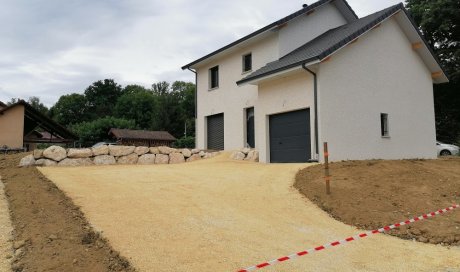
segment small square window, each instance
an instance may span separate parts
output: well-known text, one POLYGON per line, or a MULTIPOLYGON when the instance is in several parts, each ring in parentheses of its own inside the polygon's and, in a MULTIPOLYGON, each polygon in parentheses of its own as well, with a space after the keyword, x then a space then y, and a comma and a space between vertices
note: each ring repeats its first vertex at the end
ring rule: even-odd
POLYGON ((242 64, 243 72, 247 72, 252 70, 252 54, 250 53, 245 55, 244 55, 242 59, 242 64))
POLYGON ((211 89, 218 88, 219 86, 219 66, 215 66, 215 67, 209 69, 209 88, 211 89))
POLYGON ((389 129, 388 114, 386 113, 381 113, 380 117, 381 121, 381 136, 384 137, 389 137, 389 129))

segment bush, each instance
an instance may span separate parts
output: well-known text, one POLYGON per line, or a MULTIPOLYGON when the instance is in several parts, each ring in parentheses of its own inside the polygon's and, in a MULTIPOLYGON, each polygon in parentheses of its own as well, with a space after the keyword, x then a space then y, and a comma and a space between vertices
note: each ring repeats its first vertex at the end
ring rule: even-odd
POLYGON ((178 148, 195 148, 195 137, 191 136, 187 136, 189 137, 183 137, 179 139, 178 139, 173 143, 173 147, 178 148))
POLYGON ((111 128, 128 129, 136 129, 136 125, 134 120, 129 120, 111 117, 105 117, 89 122, 85 122, 74 125, 72 129, 79 138, 80 143, 84 146, 89 146, 102 141, 106 141, 110 140, 108 133, 111 128))

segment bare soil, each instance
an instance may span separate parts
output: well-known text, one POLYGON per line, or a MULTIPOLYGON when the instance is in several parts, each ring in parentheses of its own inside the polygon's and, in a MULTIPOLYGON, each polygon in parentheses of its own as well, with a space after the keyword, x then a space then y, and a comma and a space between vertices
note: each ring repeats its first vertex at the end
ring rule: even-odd
POLYGON ((35 168, 20 168, 16 167, 24 154, 14 154, 12 155, 0 155, 0 174, 5 184, 5 192, 9 202, 12 221, 14 229, 14 237, 13 246, 15 250, 15 255, 12 264, 13 271, 130 271, 135 271, 127 260, 114 251, 105 239, 93 230, 81 212, 66 195, 59 190, 53 183, 48 180, 35 168))
MULTIPOLYGON (((330 164, 331 177, 331 195, 327 195, 325 191, 324 166, 320 165, 304 169, 298 172, 294 186, 304 195, 333 217, 343 222, 363 229, 370 230, 378 228, 443 208, 460 203, 460 158, 445 158, 436 160, 370 161, 349 161, 330 164)), ((446 214, 442 215, 393 230, 389 234, 405 239, 415 239, 420 242, 445 245, 460 245, 460 210, 455 210, 446 214)))

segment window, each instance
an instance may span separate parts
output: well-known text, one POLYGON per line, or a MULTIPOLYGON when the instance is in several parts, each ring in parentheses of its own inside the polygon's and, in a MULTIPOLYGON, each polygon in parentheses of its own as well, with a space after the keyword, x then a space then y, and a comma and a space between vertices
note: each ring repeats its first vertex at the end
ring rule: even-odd
POLYGON ((219 66, 212 67, 214 68, 209 69, 209 87, 210 89, 214 89, 219 87, 219 66))
POLYGON ((384 137, 389 137, 389 133, 388 118, 388 114, 385 113, 381 113, 380 117, 381 121, 381 136, 384 137))
POLYGON ((245 55, 244 55, 242 59, 242 67, 243 73, 246 72, 251 71, 252 69, 252 54, 250 53, 245 55))
POLYGON ((254 107, 252 107, 246 109, 246 146, 251 148, 255 148, 255 131, 254 112, 254 107))

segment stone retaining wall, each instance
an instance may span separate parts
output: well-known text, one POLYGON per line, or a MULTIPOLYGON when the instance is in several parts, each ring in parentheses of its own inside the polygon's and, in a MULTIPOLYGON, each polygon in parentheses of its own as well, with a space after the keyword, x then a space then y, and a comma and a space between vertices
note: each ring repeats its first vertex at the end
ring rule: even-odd
POLYGON ((159 147, 129 146, 107 145, 103 145, 95 148, 84 148, 80 149, 74 148, 65 149, 59 146, 52 146, 44 150, 34 150, 33 154, 27 156, 21 159, 19 166, 77 166, 100 165, 127 164, 174 164, 187 162, 214 157, 220 152, 207 152, 203 150, 195 149, 176 149, 163 146, 159 147))
POLYGON ((258 162, 259 160, 259 152, 256 150, 247 148, 243 148, 243 149, 235 151, 231 154, 230 158, 234 160, 242 160, 258 162))

